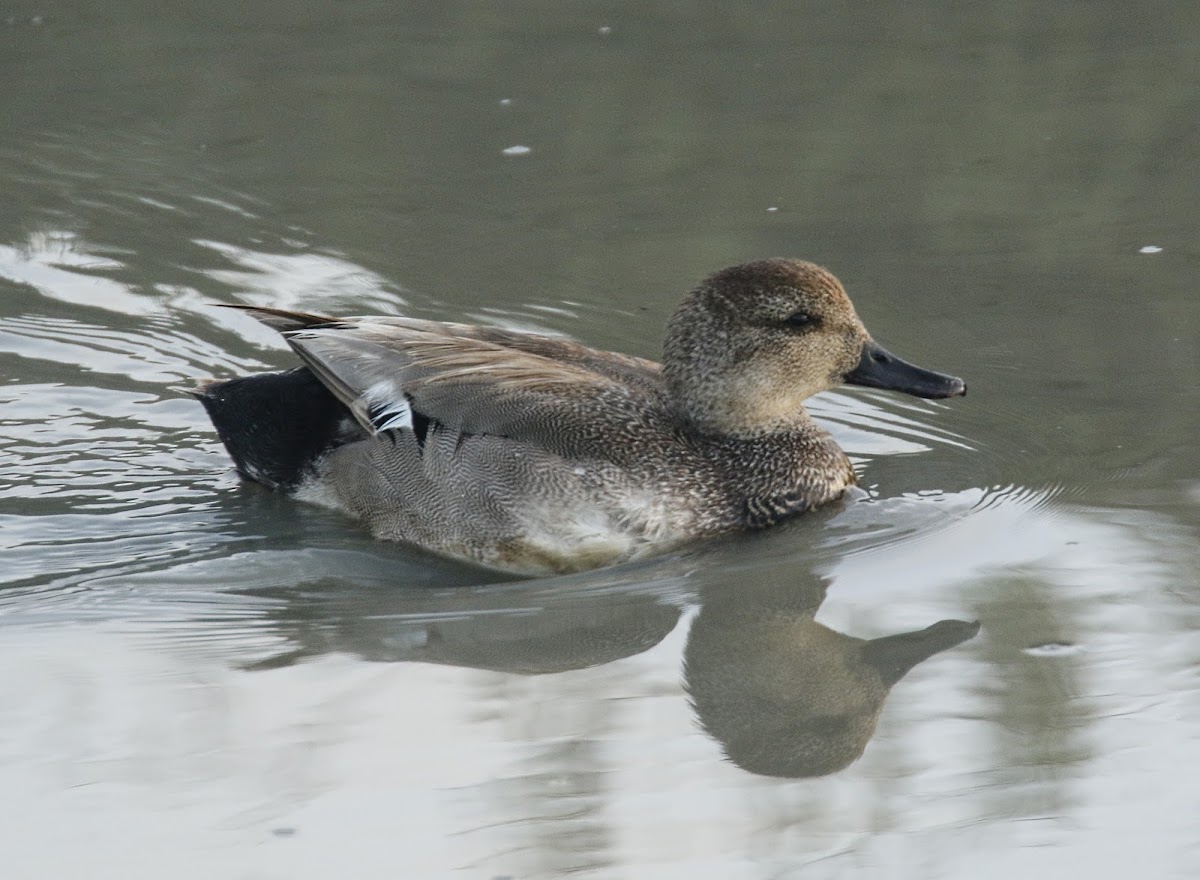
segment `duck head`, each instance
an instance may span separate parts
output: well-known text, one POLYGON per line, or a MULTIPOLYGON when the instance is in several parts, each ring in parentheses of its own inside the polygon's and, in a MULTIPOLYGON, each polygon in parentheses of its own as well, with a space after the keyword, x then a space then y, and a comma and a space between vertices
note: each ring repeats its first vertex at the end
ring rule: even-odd
POLYGON ((966 394, 962 379, 917 367, 891 354, 874 341, 861 322, 840 281, 824 268, 805 261, 775 258, 738 265, 714 273, 687 296, 669 321, 662 363, 668 386, 683 416, 705 432, 747 436, 787 429, 808 419, 802 402, 812 395, 846 383, 898 391, 924 398, 946 398, 966 394))

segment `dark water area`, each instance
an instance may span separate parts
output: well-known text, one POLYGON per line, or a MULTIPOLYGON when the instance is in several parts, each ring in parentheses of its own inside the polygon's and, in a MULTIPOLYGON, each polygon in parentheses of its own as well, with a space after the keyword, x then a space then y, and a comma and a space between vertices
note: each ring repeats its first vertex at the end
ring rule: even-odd
POLYGON ((1200 804, 1189 769, 1200 761, 1200 458, 1200 297, 1200 6, 1167 3, 823 4, 354 3, 331 4, 0 3, 0 792, 0 843, 6 880, 53 877, 786 878, 1194 877, 1200 874, 1200 804), (855 389, 821 395, 810 408, 854 458, 864 492, 763 535, 732 538, 613 569, 535 581, 508 581, 371 538, 344 517, 240 484, 201 409, 180 387, 294 364, 277 335, 219 304, 244 303, 340 314, 398 314, 538 330, 657 359, 665 320, 684 291, 716 268, 773 254, 814 259, 842 278, 873 336, 901 356, 966 378, 967 398, 938 403, 855 389))

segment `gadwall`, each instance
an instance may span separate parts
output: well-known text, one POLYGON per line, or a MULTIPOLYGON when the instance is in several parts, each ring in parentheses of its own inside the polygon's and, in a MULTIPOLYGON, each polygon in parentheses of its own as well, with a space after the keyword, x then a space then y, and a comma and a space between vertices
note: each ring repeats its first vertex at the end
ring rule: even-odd
POLYGON ((337 318, 265 308, 241 307, 282 333, 305 366, 295 370, 209 383, 196 390, 241 476, 304 500, 335 508, 363 520, 377 538, 402 541, 494 569, 525 575, 580 570, 623 561, 734 530, 763 528, 837 498, 856 478, 845 454, 803 408, 804 399, 843 383, 895 390, 930 399, 964 395, 962 380, 916 367, 885 351, 868 335, 838 279, 809 261, 769 259, 727 268, 710 276, 685 298, 668 323, 662 363, 593 349, 557 338, 487 327, 390 317, 337 318))

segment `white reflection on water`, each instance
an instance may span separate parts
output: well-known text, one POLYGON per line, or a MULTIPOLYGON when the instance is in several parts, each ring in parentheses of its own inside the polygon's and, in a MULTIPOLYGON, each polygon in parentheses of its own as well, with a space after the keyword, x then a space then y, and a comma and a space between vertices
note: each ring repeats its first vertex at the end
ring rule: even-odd
POLYGON ((233 269, 211 269, 205 274, 236 291, 239 299, 250 304, 295 310, 336 309, 336 304, 353 302, 356 314, 371 313, 396 314, 404 303, 393 283, 366 269, 328 252, 269 253, 209 240, 198 239, 194 243, 219 254, 239 268, 233 269))
POLYGON ((906 401, 872 392, 849 394, 842 392, 828 392, 815 396, 805 406, 820 423, 834 434, 840 446, 853 456, 892 455, 925 452, 938 446, 956 447, 963 450, 974 449, 967 439, 930 422, 929 414, 945 408, 945 404, 932 401, 906 401))
POLYGON ((154 303, 130 291, 123 284, 100 275, 88 274, 77 270, 100 271, 120 268, 122 264, 107 255, 88 251, 75 234, 64 231, 48 231, 31 234, 22 248, 0 245, 0 277, 16 284, 28 285, 42 295, 64 302, 92 308, 100 308, 129 315, 144 315, 153 313, 159 309, 154 303))

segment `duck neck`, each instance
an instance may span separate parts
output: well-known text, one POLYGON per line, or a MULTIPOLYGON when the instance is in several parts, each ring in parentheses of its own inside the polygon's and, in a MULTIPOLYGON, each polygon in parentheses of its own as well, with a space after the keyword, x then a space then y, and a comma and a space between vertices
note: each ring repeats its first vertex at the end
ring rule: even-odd
POLYGON ((672 402, 679 421, 695 433, 712 437, 749 440, 789 436, 797 434, 824 433, 798 401, 772 394, 766 389, 733 387, 713 389, 710 383, 702 388, 680 384, 671 386, 672 402))
POLYGON ((825 431, 802 409, 789 413, 782 417, 768 419, 744 417, 749 414, 736 412, 706 413, 697 414, 695 407, 680 413, 680 421, 685 424, 692 433, 714 440, 722 440, 752 442, 769 442, 773 440, 785 440, 799 436, 826 435, 825 431))

